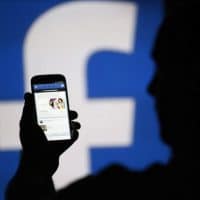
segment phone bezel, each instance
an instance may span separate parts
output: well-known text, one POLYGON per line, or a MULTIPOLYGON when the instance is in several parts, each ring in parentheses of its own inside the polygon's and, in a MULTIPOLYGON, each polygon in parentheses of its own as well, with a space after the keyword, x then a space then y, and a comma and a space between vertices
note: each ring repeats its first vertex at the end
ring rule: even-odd
POLYGON ((70 132, 70 139, 54 140, 49 140, 47 139, 49 143, 62 143, 66 141, 70 141, 72 138, 71 128, 70 117, 70 113, 69 104, 68 95, 67 82, 65 76, 61 74, 39 74, 41 75, 36 75, 31 78, 31 89, 34 99, 34 104, 35 110, 34 114, 35 122, 37 123, 36 106, 34 91, 33 86, 35 84, 53 83, 61 81, 63 82, 65 86, 65 90, 67 106, 68 116, 68 120, 70 132))

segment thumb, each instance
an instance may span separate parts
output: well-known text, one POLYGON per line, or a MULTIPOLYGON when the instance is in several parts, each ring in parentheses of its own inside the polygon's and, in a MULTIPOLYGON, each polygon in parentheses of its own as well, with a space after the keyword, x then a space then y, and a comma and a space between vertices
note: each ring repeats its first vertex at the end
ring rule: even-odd
POLYGON ((44 149, 44 145, 47 145, 47 140, 41 128, 36 124, 35 115, 34 103, 33 96, 31 93, 26 93, 24 96, 25 101, 21 119, 20 122, 20 140, 24 150, 30 150, 35 151, 37 147, 37 149, 39 149, 41 145, 44 149))

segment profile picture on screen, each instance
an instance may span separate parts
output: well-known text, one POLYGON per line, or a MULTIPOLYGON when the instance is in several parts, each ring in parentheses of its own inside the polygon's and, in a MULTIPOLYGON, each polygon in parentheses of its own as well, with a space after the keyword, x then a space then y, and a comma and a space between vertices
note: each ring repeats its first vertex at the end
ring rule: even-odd
POLYGON ((57 102, 57 108, 60 109, 64 109, 65 108, 65 104, 62 98, 58 98, 56 104, 57 102))
POLYGON ((56 108, 56 98, 50 98, 49 103, 50 107, 54 109, 56 108))

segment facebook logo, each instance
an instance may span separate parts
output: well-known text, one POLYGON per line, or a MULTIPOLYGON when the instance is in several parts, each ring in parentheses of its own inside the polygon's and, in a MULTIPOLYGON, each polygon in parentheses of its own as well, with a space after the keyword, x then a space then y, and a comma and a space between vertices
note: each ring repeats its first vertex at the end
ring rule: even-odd
POLYGON ((147 92, 147 87, 155 71, 154 63, 150 55, 159 25, 162 21, 163 0, 107 1, 75 1, 47 0, 40 2, 30 1, 26 2, 9 0, 0 2, 0 19, 3 26, 0 36, 0 55, 1 75, 0 82, 1 86, 0 101, 0 182, 1 200, 7 182, 16 170, 19 158, 20 144, 18 134, 19 130, 18 123, 20 119, 23 105, 23 93, 30 90, 30 78, 34 75, 42 73, 61 73, 65 75, 68 83, 70 108, 78 111, 82 126, 79 139, 70 149, 61 156, 60 166, 53 178, 57 189, 90 173, 95 173, 112 163, 116 162, 136 170, 142 170, 156 162, 166 163, 170 155, 169 148, 163 144, 159 134, 159 126, 154 107, 154 100, 147 92))

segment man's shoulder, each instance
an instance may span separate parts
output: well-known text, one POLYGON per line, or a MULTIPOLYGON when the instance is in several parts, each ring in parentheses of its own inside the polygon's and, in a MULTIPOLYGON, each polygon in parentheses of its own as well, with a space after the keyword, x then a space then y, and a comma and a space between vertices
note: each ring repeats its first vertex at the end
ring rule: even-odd
MULTIPOLYGON (((110 194, 114 195, 122 195, 125 197, 127 194, 127 198, 131 194, 133 190, 137 190, 133 193, 137 194, 136 193, 143 190, 147 181, 145 180, 146 178, 145 172, 138 171, 134 171, 124 166, 117 164, 112 164, 100 171, 95 174, 87 176, 72 183, 68 186, 60 191, 59 190, 59 195, 65 197, 69 196, 76 197, 76 195, 84 195, 84 198, 92 198, 95 193, 99 195, 98 196, 103 194, 110 195, 110 194)), ((61 199, 63 198, 58 198, 61 199)))

